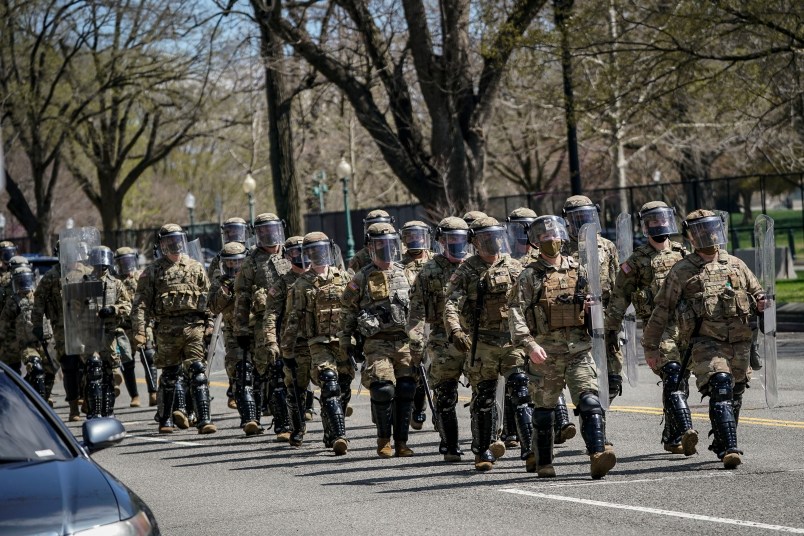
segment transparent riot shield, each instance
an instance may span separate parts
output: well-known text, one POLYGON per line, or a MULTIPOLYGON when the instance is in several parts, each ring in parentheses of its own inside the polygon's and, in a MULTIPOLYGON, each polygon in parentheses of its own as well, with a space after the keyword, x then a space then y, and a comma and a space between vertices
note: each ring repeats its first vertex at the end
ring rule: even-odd
POLYGON ((201 241, 197 238, 193 240, 188 242, 187 245, 188 246, 187 255, 191 258, 199 262, 206 267, 205 261, 202 248, 200 242, 201 241))
POLYGON ((219 313, 215 319, 211 340, 207 350, 206 358, 207 366, 210 376, 225 369, 225 357, 226 351, 224 338, 222 330, 223 320, 222 314, 219 313))
POLYGON ((100 232, 95 227, 81 227, 63 230, 59 236, 59 258, 60 262, 65 336, 65 352, 70 355, 90 354, 101 350, 103 339, 104 321, 98 317, 98 309, 103 306, 104 296, 104 282, 94 279, 92 268, 87 264, 89 252, 95 247, 100 245, 100 232))
POLYGON ((755 241, 755 274, 765 292, 766 299, 764 313, 758 313, 760 329, 758 343, 764 351, 764 365, 759 372, 763 380, 767 408, 775 407, 778 401, 777 376, 776 317, 775 282, 776 278, 774 220, 766 215, 761 215, 756 218, 754 229, 755 241))
MULTIPOLYGON (((636 339, 636 319, 634 307, 631 303, 625 312, 621 335, 626 368, 626 376, 631 387, 636 387, 638 383, 638 363, 636 339)), ((626 261, 633 254, 633 228, 631 215, 627 213, 621 213, 617 219, 617 233, 616 237, 618 253, 618 257, 621 263, 626 261)))
POLYGON ((592 298, 592 303, 590 311, 592 332, 592 353, 597 370, 598 390, 600 403, 605 411, 609 406, 609 394, 607 360, 603 314, 602 293, 600 278, 600 263, 597 240, 598 226, 594 224, 584 224, 579 233, 579 252, 581 263, 586 270, 588 280, 589 292, 592 298))

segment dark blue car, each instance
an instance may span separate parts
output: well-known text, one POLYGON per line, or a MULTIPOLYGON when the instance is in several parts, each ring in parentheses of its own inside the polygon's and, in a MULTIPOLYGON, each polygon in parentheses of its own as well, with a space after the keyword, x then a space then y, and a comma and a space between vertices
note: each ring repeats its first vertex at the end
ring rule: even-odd
POLYGON ((29 387, 25 381, 4 364, 0 362, 0 534, 6 536, 29 535, 132 535, 143 536, 160 534, 157 523, 151 511, 137 495, 92 460, 88 453, 116 444, 126 436, 122 422, 112 418, 93 419, 83 424, 83 441, 79 442, 42 398, 29 387))

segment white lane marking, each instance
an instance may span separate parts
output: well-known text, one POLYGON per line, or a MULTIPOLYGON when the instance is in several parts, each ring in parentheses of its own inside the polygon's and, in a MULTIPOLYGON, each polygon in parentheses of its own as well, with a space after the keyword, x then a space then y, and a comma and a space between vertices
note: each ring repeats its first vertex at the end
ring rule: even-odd
POLYGON ((530 491, 512 488, 500 489, 501 492, 523 495, 538 498, 554 500, 622 510, 627 510, 660 515, 703 521, 771 530, 793 533, 804 534, 804 528, 768 524, 749 521, 708 516, 676 511, 629 505, 606 502, 530 491))
POLYGON ((578 487, 593 486, 616 485, 664 481, 708 478, 731 477, 736 474, 731 471, 721 471, 703 472, 681 476, 668 476, 664 477, 613 481, 590 481, 585 479, 584 481, 573 481, 546 483, 540 485, 539 488, 578 487))
POLYGON ((204 446, 204 444, 200 443, 185 441, 175 441, 173 440, 154 437, 149 437, 138 434, 127 434, 127 437, 131 437, 140 440, 174 444, 184 446, 204 446))

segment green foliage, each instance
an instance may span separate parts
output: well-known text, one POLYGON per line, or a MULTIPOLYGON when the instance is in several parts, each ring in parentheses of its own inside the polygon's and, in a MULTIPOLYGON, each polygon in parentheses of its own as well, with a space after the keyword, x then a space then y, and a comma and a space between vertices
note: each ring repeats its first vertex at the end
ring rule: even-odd
POLYGON ((799 271, 797 274, 798 278, 794 280, 777 280, 776 287, 777 303, 800 303, 804 302, 804 271, 799 271))

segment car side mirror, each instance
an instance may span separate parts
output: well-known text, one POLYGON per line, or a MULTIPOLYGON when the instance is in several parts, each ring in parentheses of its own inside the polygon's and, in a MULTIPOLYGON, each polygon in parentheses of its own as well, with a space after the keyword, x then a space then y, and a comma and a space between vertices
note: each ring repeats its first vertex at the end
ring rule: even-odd
POLYGON ((82 427, 83 446, 91 453, 101 450, 119 443, 126 435, 125 427, 122 422, 114 418, 97 418, 85 421, 82 427))

